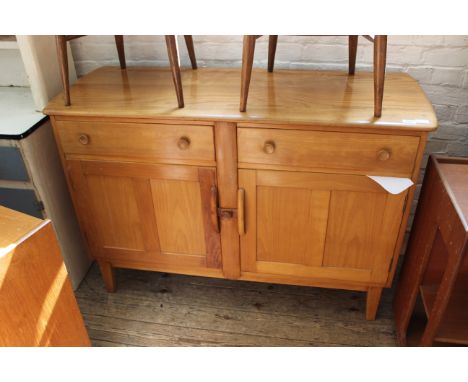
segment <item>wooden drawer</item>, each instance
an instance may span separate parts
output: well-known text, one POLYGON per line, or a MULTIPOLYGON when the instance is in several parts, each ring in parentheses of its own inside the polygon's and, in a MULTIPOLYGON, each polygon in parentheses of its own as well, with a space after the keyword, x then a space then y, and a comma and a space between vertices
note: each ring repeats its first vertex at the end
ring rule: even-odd
POLYGON ((261 168, 270 167, 282 169, 316 169, 339 170, 352 173, 395 176, 411 176, 416 158, 420 137, 356 133, 290 130, 247 128, 238 128, 238 153, 239 167, 250 168, 261 168))
POLYGON ((212 126, 129 123, 100 122, 56 121, 56 129, 65 155, 84 156, 107 157, 154 162, 175 163, 195 162, 213 164, 215 159, 214 150, 214 142, 212 126))

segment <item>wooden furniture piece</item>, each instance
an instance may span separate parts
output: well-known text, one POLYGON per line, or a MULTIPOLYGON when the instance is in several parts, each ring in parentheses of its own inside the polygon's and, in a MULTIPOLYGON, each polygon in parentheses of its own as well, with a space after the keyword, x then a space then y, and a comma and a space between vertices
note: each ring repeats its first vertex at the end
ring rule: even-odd
POLYGON ((45 221, 0 206, 0 346, 91 346, 62 258, 50 219, 45 221))
MULTIPOLYGON (((81 35, 56 35, 57 51, 64 93, 64 101, 66 106, 71 105, 69 80, 68 73, 68 63, 67 42, 80 37, 84 37, 81 35)), ((176 36, 172 35, 166 35, 165 37, 169 60, 179 108, 184 108, 184 99, 180 72, 178 48, 177 47, 176 36)), ((115 35, 115 40, 121 69, 126 69, 126 65, 124 45, 124 39, 122 35, 115 35)), ((192 69, 197 69, 195 53, 192 36, 188 35, 184 36, 192 67, 192 69)))
POLYGON ((368 292, 367 319, 375 317, 382 288, 391 286, 415 187, 396 195, 390 194, 366 175, 407 177, 416 182, 428 132, 436 128, 437 122, 431 105, 415 80, 404 73, 388 74, 386 94, 387 100, 385 116, 377 120, 372 117, 368 88, 373 82, 372 73, 357 73, 353 78, 339 72, 277 71, 271 74, 257 71, 257 84, 251 93, 249 114, 238 112, 239 71, 232 69, 204 69, 183 72, 183 82, 192 89, 185 109, 170 108, 171 85, 162 69, 127 68, 128 80, 132 83, 131 96, 118 68, 104 67, 86 75, 73 85, 74 108, 64 107, 59 97, 51 101, 45 110, 51 119, 80 224, 92 255, 98 260, 108 290, 115 290, 114 267, 133 268, 234 279, 358 290, 368 292), (282 102, 277 102, 276 94, 281 94, 282 102))
MULTIPOLYGON (((378 35, 373 38, 370 36, 363 36, 374 44, 374 117, 381 117, 384 86, 386 61, 387 41, 387 36, 383 35, 378 35)), ((250 35, 244 36, 242 63, 241 92, 240 103, 240 111, 245 112, 247 108, 247 102, 251 77, 256 40, 262 36, 250 35)), ((349 65, 348 72, 350 76, 355 74, 356 57, 358 42, 358 35, 351 35, 349 38, 349 65)), ((268 62, 268 72, 273 72, 278 36, 276 35, 269 35, 268 62)))
POLYGON ((468 193, 468 158, 454 158, 431 156, 427 168, 411 235, 400 279, 398 284, 394 301, 394 309, 398 340, 401 346, 414 342, 422 346, 430 346, 435 343, 456 344, 468 345, 468 193), (421 334, 417 335, 418 315, 413 316, 418 298, 422 300, 425 313, 425 324, 421 334), (409 325, 415 335, 408 340, 409 325))
POLYGON ((40 112, 36 112, 30 88, 20 87, 0 87, 0 205, 40 218, 47 218, 53 221, 56 231, 58 240, 73 287, 77 288, 87 272, 92 260, 87 256, 84 243, 81 237, 75 213, 61 166, 56 144, 49 119, 40 112))

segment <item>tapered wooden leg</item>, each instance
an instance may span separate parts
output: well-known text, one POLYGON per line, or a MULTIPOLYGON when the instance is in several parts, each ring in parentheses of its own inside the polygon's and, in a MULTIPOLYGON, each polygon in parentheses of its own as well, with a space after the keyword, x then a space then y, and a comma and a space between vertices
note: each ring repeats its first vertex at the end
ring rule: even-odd
POLYGON ((69 106, 71 104, 70 97, 69 75, 68 66, 67 43, 65 36, 56 36, 56 41, 58 61, 59 65, 61 78, 64 91, 64 100, 65 106, 69 106))
POLYGON ((184 35, 184 37, 188 52, 192 67, 192 69, 197 69, 197 65, 194 47, 192 35, 184 35))
POLYGON ((98 260, 98 264, 100 269, 101 274, 103 278, 106 289, 109 292, 115 292, 116 288, 116 282, 115 277, 114 270, 112 266, 109 262, 98 260))
POLYGON ((273 72, 274 66, 275 57, 277 45, 278 37, 277 35, 270 35, 269 38, 268 58, 268 72, 273 72))
POLYGON ((242 65, 241 78, 241 88, 240 111, 245 113, 246 109, 248 96, 252 70, 254 56, 256 37, 257 36, 251 35, 244 36, 243 47, 242 65))
POLYGON ((375 287, 370 287, 368 290, 367 294, 366 311, 366 320, 375 320, 377 311, 379 306, 381 295, 383 288, 375 287))
POLYGON ((349 38, 349 75, 354 75, 355 73, 356 60, 358 41, 358 35, 350 35, 349 38))
POLYGON ((385 72, 386 63, 387 41, 387 36, 382 35, 374 36, 374 117, 380 117, 382 112, 382 105, 384 88, 385 72))
POLYGON ((184 106, 183 92, 181 78, 180 65, 177 42, 175 35, 167 35, 165 36, 168 53, 172 75, 177 97, 178 103, 178 108, 183 108, 184 106))
POLYGON ((125 69, 126 67, 125 53, 124 46, 124 40, 123 35, 115 35, 115 40, 118 53, 119 60, 121 69, 125 69))

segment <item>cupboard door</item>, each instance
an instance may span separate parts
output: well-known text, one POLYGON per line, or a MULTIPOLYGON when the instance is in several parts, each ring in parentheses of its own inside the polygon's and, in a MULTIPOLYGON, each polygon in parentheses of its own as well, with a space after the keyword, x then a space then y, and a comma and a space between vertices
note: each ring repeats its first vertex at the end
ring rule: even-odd
POLYGON ((104 258, 115 263, 152 263, 185 268, 221 268, 220 237, 212 218, 212 188, 216 187, 216 177, 214 168, 201 168, 185 166, 117 163, 88 161, 67 161, 76 208, 91 248, 96 257, 104 258))
POLYGON ((390 194, 366 176, 312 173, 301 173, 277 171, 239 170, 239 186, 244 189, 245 235, 241 235, 241 267, 243 272, 248 272, 309 277, 319 279, 339 280, 355 282, 382 283, 386 281, 400 227, 406 193, 395 195, 390 194))

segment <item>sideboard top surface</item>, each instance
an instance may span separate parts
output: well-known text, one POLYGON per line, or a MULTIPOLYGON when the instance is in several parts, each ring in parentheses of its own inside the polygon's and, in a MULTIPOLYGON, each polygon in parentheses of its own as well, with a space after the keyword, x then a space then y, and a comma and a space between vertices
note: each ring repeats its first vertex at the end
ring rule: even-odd
POLYGON ((111 117, 126 118, 165 119, 244 122, 286 124, 300 124, 322 126, 353 126, 391 128, 430 131, 437 127, 437 121, 432 105, 416 81, 405 73, 386 73, 382 118, 373 117, 373 72, 358 72, 353 76, 348 76, 347 72, 280 70, 270 73, 263 69, 255 69, 252 75, 247 112, 239 113, 240 87, 240 68, 201 68, 197 70, 182 69, 182 80, 186 108, 178 109, 170 70, 166 68, 133 67, 122 70, 117 67, 102 67, 82 77, 71 88, 71 106, 64 106, 62 93, 54 98, 44 110, 44 114, 62 116, 111 117))

